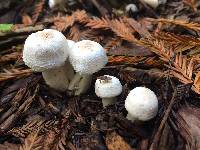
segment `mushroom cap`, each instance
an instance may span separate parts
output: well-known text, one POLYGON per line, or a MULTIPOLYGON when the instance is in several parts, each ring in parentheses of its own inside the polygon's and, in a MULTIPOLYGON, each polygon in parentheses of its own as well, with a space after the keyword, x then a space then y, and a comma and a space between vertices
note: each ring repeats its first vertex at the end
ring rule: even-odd
POLYGON ((156 115, 158 111, 158 100, 154 92, 147 88, 143 87, 137 87, 130 91, 130 92, 127 97, 125 101, 125 107, 129 114, 131 116, 137 120, 146 121, 151 119, 156 116, 156 115))
POLYGON ((80 73, 81 74, 92 74, 98 71, 105 66, 108 61, 108 59, 106 53, 104 49, 99 43, 89 40, 83 40, 74 44, 73 48, 70 53, 69 58, 70 62, 72 65, 75 71, 80 73))
POLYGON ((44 29, 43 31, 39 31, 28 36, 28 37, 25 42, 23 53, 23 60, 27 66, 31 68, 34 71, 42 72, 43 71, 50 69, 56 68, 60 66, 64 65, 65 62, 68 56, 68 44, 67 44, 65 36, 60 32, 56 30, 50 29, 44 29))
POLYGON ((151 7, 156 8, 161 4, 165 4, 167 0, 144 0, 144 2, 151 6, 151 7))
POLYGON ((115 97, 121 94, 122 90, 122 86, 118 78, 117 78, 113 76, 108 75, 104 75, 104 76, 98 78, 95 83, 95 92, 98 97, 105 98, 110 98, 115 97))
POLYGON ((128 4, 125 8, 126 12, 132 11, 133 13, 138 12, 138 9, 136 5, 134 4, 128 4))
POLYGON ((48 3, 49 7, 51 8, 55 7, 56 3, 56 1, 54 0, 49 0, 48 3))
POLYGON ((71 50, 76 42, 75 42, 72 40, 67 39, 69 50, 71 50))
POLYGON ((159 3, 159 0, 144 0, 144 2, 154 8, 158 7, 159 3))
POLYGON ((58 5, 62 5, 64 1, 65 0, 49 0, 48 3, 49 7, 52 9, 58 6, 58 5))

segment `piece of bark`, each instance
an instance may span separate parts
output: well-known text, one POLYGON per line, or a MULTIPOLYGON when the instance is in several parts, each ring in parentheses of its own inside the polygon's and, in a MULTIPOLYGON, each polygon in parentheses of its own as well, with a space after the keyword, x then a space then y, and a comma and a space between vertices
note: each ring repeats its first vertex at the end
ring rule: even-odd
POLYGON ((113 133, 108 133, 106 136, 106 144, 108 148, 108 150, 121 150, 119 149, 128 150, 134 150, 134 149, 130 147, 128 143, 126 143, 124 139, 118 134, 115 132, 111 132, 113 133))
POLYGON ((158 149, 160 150, 164 150, 175 149, 175 144, 173 135, 171 130, 168 124, 169 123, 167 123, 164 128, 161 136, 158 149))

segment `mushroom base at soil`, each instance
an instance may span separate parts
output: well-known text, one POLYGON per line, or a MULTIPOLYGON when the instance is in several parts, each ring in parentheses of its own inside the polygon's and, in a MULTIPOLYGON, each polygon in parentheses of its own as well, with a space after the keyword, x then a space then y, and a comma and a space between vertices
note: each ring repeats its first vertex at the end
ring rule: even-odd
POLYGON ((69 80, 69 82, 72 80, 75 74, 74 70, 72 66, 68 60, 65 64, 64 68, 66 72, 66 74, 69 80))
POLYGON ((132 122, 133 122, 137 119, 135 118, 128 113, 126 117, 126 118, 132 122))
POLYGON ((50 87, 60 91, 66 91, 68 87, 69 83, 69 80, 73 78, 74 73, 73 69, 69 62, 66 62, 65 65, 54 69, 50 69, 43 72, 42 73, 44 79, 47 85, 51 86, 50 87))
POLYGON ((116 97, 111 97, 113 98, 102 98, 102 103, 104 108, 109 105, 111 105, 115 103, 116 101, 116 97))
POLYGON ((76 73, 73 78, 69 84, 68 89, 68 94, 71 95, 75 95, 75 96, 85 93, 89 88, 91 84, 92 79, 92 75, 82 75, 78 73, 76 73))

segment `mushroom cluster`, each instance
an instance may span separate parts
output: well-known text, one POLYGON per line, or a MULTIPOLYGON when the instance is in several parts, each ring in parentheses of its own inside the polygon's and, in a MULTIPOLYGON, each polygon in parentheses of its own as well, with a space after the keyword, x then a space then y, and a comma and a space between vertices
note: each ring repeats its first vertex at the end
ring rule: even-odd
POLYGON ((34 71, 38 72, 42 72, 43 77, 46 83, 51 87, 57 90, 62 91, 68 91, 68 93, 75 95, 79 95, 87 91, 90 86, 91 80, 91 75, 98 71, 102 68, 107 64, 108 60, 106 53, 103 47, 98 43, 93 41, 87 40, 83 40, 76 43, 71 40, 67 40, 64 35, 60 32, 56 30, 50 29, 44 29, 43 31, 39 31, 28 36, 25 42, 24 46, 23 55, 23 59, 26 65, 34 71))
MULTIPOLYGON (((39 31, 28 36, 25 42, 23 53, 23 59, 26 65, 34 71, 38 72, 42 72, 43 77, 46 83, 51 87, 57 90, 62 91, 68 91, 68 94, 75 95, 79 95, 86 92, 90 87, 92 78, 92 74, 99 71, 107 64, 108 60, 106 53, 104 49, 99 43, 89 40, 83 40, 75 43, 74 41, 68 40, 65 37, 62 33, 56 30, 50 29, 44 29, 43 31, 39 31)), ((147 88, 143 87, 136 87, 129 93, 125 101, 125 107, 128 112, 127 119, 133 121, 137 120, 144 121, 150 120, 156 116, 158 111, 158 100, 154 92, 147 88)), ((96 95, 102 99, 103 107, 114 104, 116 101, 116 97, 120 95, 122 91, 122 85, 119 79, 113 76, 108 75, 104 75, 97 78, 95 85, 95 91, 96 95)))
MULTIPOLYGON (((133 122, 137 120, 138 121, 147 121, 153 118, 157 115, 158 109, 158 100, 154 92, 147 88, 143 87, 137 87, 130 91, 125 101, 125 107, 128 112, 127 117, 127 119, 133 122)), ((98 77, 95 83, 95 92, 98 97, 102 98, 102 103, 104 108, 109 105, 115 104, 116 100, 116 96, 120 95, 122 91, 122 86, 118 78, 109 75, 105 75, 103 76, 98 77)))

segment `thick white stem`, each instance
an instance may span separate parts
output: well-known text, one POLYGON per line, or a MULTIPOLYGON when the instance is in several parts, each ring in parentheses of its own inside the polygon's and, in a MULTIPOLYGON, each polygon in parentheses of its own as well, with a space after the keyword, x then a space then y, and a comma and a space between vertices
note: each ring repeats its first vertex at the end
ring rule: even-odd
POLYGON ((132 122, 133 122, 137 119, 135 118, 134 117, 129 114, 131 113, 128 113, 126 117, 126 118, 132 122))
POLYGON ((70 82, 73 78, 75 74, 74 71, 74 70, 70 62, 68 60, 65 64, 66 74, 70 82))
POLYGON ((114 104, 116 101, 116 97, 111 97, 113 98, 102 98, 103 107, 105 108, 106 106, 114 104))
POLYGON ((73 78, 70 82, 68 88, 69 91, 72 91, 76 89, 77 88, 82 77, 79 73, 76 73, 73 78))
POLYGON ((81 75, 78 73, 77 72, 69 84, 68 89, 68 94, 71 95, 76 95, 76 96, 84 93, 88 90, 91 84, 92 78, 92 76, 90 75, 81 75))
POLYGON ((69 83, 69 81, 67 75, 68 71, 67 73, 66 65, 59 67, 55 69, 52 69, 42 72, 43 77, 46 83, 46 84, 55 89, 60 91, 64 91, 67 90, 69 83))
POLYGON ((76 96, 82 94, 84 94, 86 92, 88 92, 86 91, 90 88, 92 80, 92 75, 82 75, 82 77, 76 90, 75 89, 75 94, 76 96))

